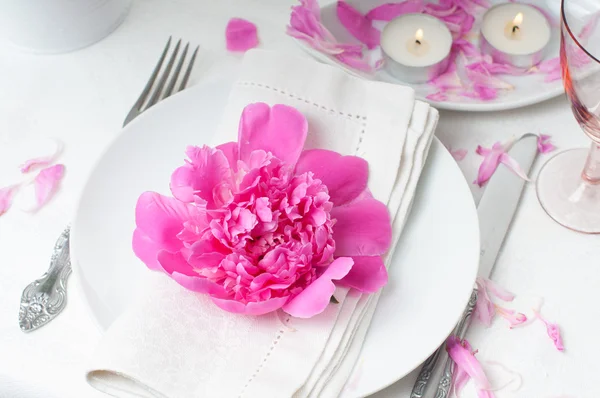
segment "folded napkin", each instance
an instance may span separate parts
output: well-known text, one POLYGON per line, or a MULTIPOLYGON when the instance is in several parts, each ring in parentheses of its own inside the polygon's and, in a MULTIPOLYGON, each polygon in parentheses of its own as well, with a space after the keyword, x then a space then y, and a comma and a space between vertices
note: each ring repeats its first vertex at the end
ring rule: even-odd
MULTIPOLYGON (((95 388, 118 397, 281 397, 338 396, 346 383, 358 357, 380 294, 363 295, 353 290, 338 288, 334 296, 341 303, 328 306, 324 312, 310 319, 292 318, 280 312, 256 317, 232 314, 219 309, 205 296, 185 290, 163 274, 150 275, 145 291, 107 331, 94 356, 87 380, 95 388)), ((405 221, 437 122, 437 111, 414 99, 414 90, 402 86, 364 80, 351 76, 340 70, 311 60, 258 50, 246 53, 238 82, 234 86, 213 144, 236 140, 239 120, 243 107, 252 102, 281 103, 295 107, 307 117, 309 130, 305 148, 321 148, 362 157, 369 162, 369 188, 375 198, 387 204, 393 221, 393 243, 385 261, 388 265, 405 221)))

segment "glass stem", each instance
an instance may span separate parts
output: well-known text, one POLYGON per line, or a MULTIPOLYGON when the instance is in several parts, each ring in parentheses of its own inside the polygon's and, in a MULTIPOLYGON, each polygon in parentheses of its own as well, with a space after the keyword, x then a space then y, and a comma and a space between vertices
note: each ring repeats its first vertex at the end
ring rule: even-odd
POLYGON ((600 184, 600 145, 594 142, 592 142, 589 154, 588 155, 584 169, 582 173, 582 177, 587 183, 592 184, 600 184))

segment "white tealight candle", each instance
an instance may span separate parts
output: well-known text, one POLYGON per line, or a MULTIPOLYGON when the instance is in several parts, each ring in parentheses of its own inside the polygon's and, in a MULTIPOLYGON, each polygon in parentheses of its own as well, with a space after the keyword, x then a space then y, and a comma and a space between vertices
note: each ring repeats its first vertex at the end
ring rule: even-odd
POLYGON ((529 5, 514 3, 507 3, 492 7, 484 15, 481 26, 481 46, 483 52, 492 56, 496 62, 506 63, 525 68, 530 67, 540 62, 543 58, 544 52, 550 40, 551 34, 551 28, 547 19, 540 11, 529 5))
POLYGON ((381 34, 381 47, 386 63, 386 67, 391 74, 403 81, 410 83, 422 83, 430 80, 445 71, 452 44, 452 37, 450 32, 443 22, 431 16, 422 14, 405 14, 391 21, 386 25, 381 34))

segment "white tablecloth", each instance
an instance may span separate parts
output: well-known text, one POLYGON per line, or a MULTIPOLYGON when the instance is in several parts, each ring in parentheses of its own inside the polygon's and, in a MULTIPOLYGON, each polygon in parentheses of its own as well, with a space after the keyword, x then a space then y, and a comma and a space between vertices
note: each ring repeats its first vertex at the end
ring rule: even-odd
MULTIPOLYGON (((84 366, 100 336, 82 301, 76 277, 69 281, 69 302, 64 312, 50 325, 30 334, 24 334, 18 328, 17 317, 21 292, 24 286, 46 270, 54 240, 71 218, 78 195, 91 168, 110 142, 119 132, 123 119, 140 92, 168 35, 199 43, 205 49, 235 59, 241 56, 225 54, 224 32, 227 21, 233 16, 246 18, 258 24, 261 47, 299 54, 303 53, 284 32, 293 0, 213 1, 185 0, 137 0, 123 25, 107 38, 89 48, 62 55, 38 56, 21 52, 0 39, 0 146, 47 137, 58 137, 66 143, 66 149, 61 161, 67 165, 67 173, 60 192, 49 205, 34 215, 15 210, 0 217, 0 397, 40 397, 75 398, 104 396, 89 388, 84 379, 84 366)), ((502 320, 497 320, 490 329, 473 326, 467 335, 481 360, 498 362, 521 374, 524 383, 516 393, 508 389, 497 393, 498 398, 517 398, 600 397, 600 384, 596 383, 598 319, 597 295, 600 290, 600 245, 597 237, 577 234, 555 224, 540 207, 533 186, 529 186, 498 261, 494 279, 518 294, 545 297, 544 314, 562 326, 566 353, 556 352, 541 323, 510 331, 502 320)), ((442 112, 437 135, 447 147, 469 149, 469 155, 459 164, 468 180, 474 179, 480 158, 472 152, 477 144, 491 145, 495 141, 528 132, 551 134, 560 149, 588 145, 588 140, 580 130, 565 99, 560 98, 519 110, 495 113, 442 112)), ((191 81, 198 81, 211 62, 201 58, 191 81)), ((375 396, 381 398, 399 396, 393 386, 375 396)), ((0 158, 0 187, 7 178, 5 165, 0 158)), ((478 199, 484 190, 471 185, 474 197, 478 199)), ((537 161, 535 173, 548 157, 544 156, 537 161)), ((471 390, 463 396, 470 398, 475 396, 471 390)))

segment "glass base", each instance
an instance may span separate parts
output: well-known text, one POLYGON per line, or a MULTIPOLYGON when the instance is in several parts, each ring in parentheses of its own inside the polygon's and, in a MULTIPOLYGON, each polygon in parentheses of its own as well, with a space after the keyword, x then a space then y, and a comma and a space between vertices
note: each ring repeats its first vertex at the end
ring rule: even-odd
POLYGON ((600 184, 591 184, 582 179, 582 172, 588 155, 589 149, 573 149, 558 154, 549 160, 543 167, 537 179, 537 196, 542 206, 549 216, 562 225, 575 231, 591 234, 600 234, 600 184))

